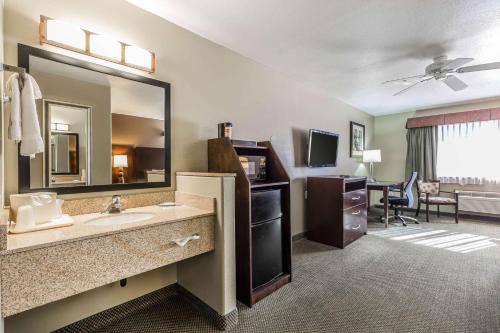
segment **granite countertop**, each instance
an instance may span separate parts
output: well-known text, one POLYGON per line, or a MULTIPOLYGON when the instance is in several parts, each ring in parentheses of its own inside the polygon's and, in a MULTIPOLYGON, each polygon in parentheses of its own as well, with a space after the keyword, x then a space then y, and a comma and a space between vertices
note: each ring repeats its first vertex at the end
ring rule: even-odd
POLYGON ((176 222, 201 217, 215 215, 214 211, 197 208, 185 205, 179 205, 171 207, 160 207, 156 205, 127 209, 123 212, 144 212, 156 214, 155 216, 147 220, 122 224, 108 225, 87 225, 86 222, 94 218, 105 216, 105 214, 97 213, 78 215, 72 216, 75 225, 64 227, 19 234, 7 234, 7 250, 0 251, 0 255, 4 255, 28 250, 96 237, 158 225, 176 222))

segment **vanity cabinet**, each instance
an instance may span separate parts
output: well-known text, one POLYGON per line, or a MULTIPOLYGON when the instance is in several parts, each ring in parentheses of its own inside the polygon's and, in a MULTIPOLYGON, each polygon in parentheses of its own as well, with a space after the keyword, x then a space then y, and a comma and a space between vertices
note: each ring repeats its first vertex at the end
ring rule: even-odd
POLYGON ((341 248, 343 248, 357 239, 363 236, 367 231, 367 200, 366 177, 317 176, 319 177, 307 177, 307 196, 306 209, 307 238, 311 240, 341 248))
POLYGON ((0 255, 1 275, 1 314, 2 318, 52 302, 126 278, 214 250, 214 235, 215 215, 210 215, 190 219, 161 223, 157 225, 141 227, 109 233, 101 236, 75 240, 36 248, 5 251, 0 255), (178 245, 173 241, 195 235, 200 237, 183 246, 178 245))

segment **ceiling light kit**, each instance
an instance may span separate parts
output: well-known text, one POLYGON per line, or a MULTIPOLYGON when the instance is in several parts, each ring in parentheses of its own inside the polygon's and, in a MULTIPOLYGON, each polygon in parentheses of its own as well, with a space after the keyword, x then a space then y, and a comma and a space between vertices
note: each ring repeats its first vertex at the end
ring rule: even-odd
POLYGON ((419 84, 427 82, 433 79, 441 81, 454 91, 461 91, 468 87, 468 85, 453 74, 458 74, 472 72, 485 71, 489 70, 500 69, 500 62, 496 62, 470 66, 460 67, 474 60, 474 58, 464 58, 448 59, 448 57, 444 55, 444 56, 435 57, 433 62, 425 68, 425 74, 406 77, 383 82, 382 84, 397 83, 408 85, 408 87, 395 93, 393 96, 401 95, 419 84))

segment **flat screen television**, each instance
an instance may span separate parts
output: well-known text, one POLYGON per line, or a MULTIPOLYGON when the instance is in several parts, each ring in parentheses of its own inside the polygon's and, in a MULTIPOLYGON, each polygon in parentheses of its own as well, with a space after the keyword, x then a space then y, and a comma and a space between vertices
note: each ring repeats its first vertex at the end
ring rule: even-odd
POLYGON ((308 152, 308 156, 307 163, 308 167, 335 167, 337 163, 338 150, 339 134, 312 129, 309 131, 308 152))

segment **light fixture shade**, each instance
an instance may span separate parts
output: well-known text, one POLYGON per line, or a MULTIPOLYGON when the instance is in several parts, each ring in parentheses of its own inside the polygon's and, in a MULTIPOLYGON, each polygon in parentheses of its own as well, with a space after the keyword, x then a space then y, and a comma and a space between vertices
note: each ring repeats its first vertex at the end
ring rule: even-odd
POLYGON ((66 49, 93 57, 152 73, 156 71, 156 58, 154 53, 149 51, 114 39, 101 34, 89 31, 89 30, 74 26, 68 23, 40 15, 39 37, 41 44, 47 44, 66 49))
POLYGON ((51 130, 60 131, 69 131, 69 124, 59 123, 51 123, 51 130))
POLYGON ((69 131, 69 125, 67 124, 59 123, 56 125, 56 129, 60 131, 69 131))
POLYGON ((125 63, 137 66, 151 70, 153 69, 153 56, 151 52, 141 48, 135 46, 127 45, 125 48, 125 63))
POLYGON ((85 51, 86 47, 86 32, 80 28, 58 20, 48 19, 47 22, 47 30, 46 37, 48 41, 52 41, 62 45, 66 45, 72 48, 80 50, 85 51))
POLYGON ((105 36, 96 34, 90 34, 90 51, 91 53, 118 61, 121 61, 122 51, 122 44, 117 41, 105 36))
POLYGON ((381 162, 381 150, 377 149, 375 150, 364 150, 363 153, 363 161, 364 163, 377 162, 381 162))
POLYGON ((114 167, 128 167, 127 156, 128 155, 113 155, 113 163, 114 167))

